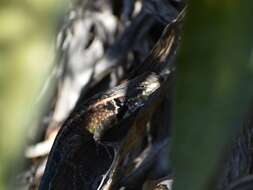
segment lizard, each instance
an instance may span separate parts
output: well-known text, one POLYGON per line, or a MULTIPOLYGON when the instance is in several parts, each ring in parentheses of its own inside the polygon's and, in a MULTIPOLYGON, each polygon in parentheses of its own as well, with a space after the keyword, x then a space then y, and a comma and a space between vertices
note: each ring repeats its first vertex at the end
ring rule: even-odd
MULTIPOLYGON (((174 67, 168 64, 175 56, 180 38, 179 29, 180 21, 179 17, 166 27, 161 37, 142 64, 132 72, 124 83, 112 89, 94 96, 81 105, 78 110, 72 112, 59 131, 49 155, 45 171, 38 190, 59 189, 69 189, 61 183, 65 178, 69 178, 73 179, 73 184, 68 184, 73 189, 93 189, 97 184, 99 179, 91 179, 94 182, 80 181, 76 182, 75 178, 80 178, 80 176, 85 176, 90 175, 89 178, 92 178, 91 170, 83 171, 89 173, 80 173, 80 167, 83 167, 83 161, 90 162, 93 160, 86 154, 92 150, 88 150, 96 145, 95 144, 103 140, 103 136, 113 127, 123 120, 134 116, 138 110, 146 104, 151 96, 160 88, 163 82, 167 80, 174 67)), ((108 168, 112 161, 103 154, 100 159, 105 158, 103 166, 97 166, 98 171, 93 175, 96 176, 102 175, 105 171, 104 168, 108 168)), ((86 162, 87 168, 91 167, 86 162)))

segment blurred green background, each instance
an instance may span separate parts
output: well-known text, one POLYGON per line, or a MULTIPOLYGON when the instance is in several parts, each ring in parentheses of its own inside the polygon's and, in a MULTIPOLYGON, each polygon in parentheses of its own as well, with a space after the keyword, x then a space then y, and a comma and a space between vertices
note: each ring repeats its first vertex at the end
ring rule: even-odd
POLYGON ((173 117, 173 145, 172 156, 176 174, 176 178, 173 190, 195 190, 208 190, 217 189, 217 180, 221 176, 223 171, 220 167, 220 162, 225 159, 235 137, 235 133, 242 129, 243 123, 250 105, 250 101, 253 96, 253 67, 252 58, 253 36, 252 13, 253 1, 247 0, 243 1, 231 0, 220 1, 210 0, 196 1, 192 0, 188 2, 188 12, 186 16, 182 46, 177 62, 177 83, 173 117))
POLYGON ((63 0, 1 0, 0 5, 0 106, 0 157, 0 189, 3 190, 7 189, 7 183, 13 180, 13 175, 21 162, 17 159, 25 142, 27 135, 27 130, 31 130, 31 125, 36 119, 42 108, 43 102, 46 98, 40 98, 40 93, 46 78, 52 68, 54 61, 54 45, 56 28, 59 17, 63 12, 67 2, 63 0))

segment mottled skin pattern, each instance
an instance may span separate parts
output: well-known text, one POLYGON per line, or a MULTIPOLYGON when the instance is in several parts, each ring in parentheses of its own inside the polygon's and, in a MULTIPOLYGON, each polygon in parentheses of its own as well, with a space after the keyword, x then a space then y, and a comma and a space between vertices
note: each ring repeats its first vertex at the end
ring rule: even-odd
POLYGON ((88 108, 85 115, 86 120, 86 124, 85 128, 91 133, 94 134, 94 141, 100 141, 104 133, 112 126, 130 115, 135 112, 144 105, 148 98, 154 91, 160 87, 159 77, 157 75, 150 73, 146 73, 130 81, 117 87, 113 91, 109 91, 104 95, 100 98, 97 99, 97 101, 92 103, 88 108))
MULTIPOLYGON (((64 188, 62 182, 65 178, 71 179, 70 181, 81 183, 79 179, 83 176, 83 184, 67 184, 72 186, 68 189, 78 189, 79 186, 87 188, 83 189, 92 189, 99 184, 98 182, 109 167, 112 161, 103 146, 97 144, 96 142, 101 140, 105 132, 118 121, 128 117, 135 113, 138 109, 144 105, 150 95, 160 86, 159 77, 152 73, 145 73, 139 77, 119 86, 115 89, 96 96, 86 102, 83 107, 80 107, 80 110, 75 110, 75 116, 71 115, 67 120, 59 132, 49 156, 45 174, 42 179, 39 189, 60 189, 64 188), (92 159, 97 161, 96 166, 92 165, 92 159), (101 152, 100 154, 96 154, 97 147, 101 152), (84 176, 87 176, 88 180, 84 176), (91 162, 91 164, 86 164, 91 162)), ((112 155, 114 150, 108 148, 112 155)))

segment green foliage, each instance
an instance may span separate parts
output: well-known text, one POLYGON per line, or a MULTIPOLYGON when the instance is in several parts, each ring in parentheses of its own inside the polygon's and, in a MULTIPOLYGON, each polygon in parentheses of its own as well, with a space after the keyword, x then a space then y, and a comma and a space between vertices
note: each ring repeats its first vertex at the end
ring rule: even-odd
POLYGON ((173 190, 200 190, 215 189, 213 181, 218 177, 216 173, 221 156, 227 149, 233 135, 238 128, 242 126, 243 117, 249 106, 249 102, 253 94, 253 65, 250 59, 252 55, 253 29, 251 22, 253 15, 252 8, 253 2, 249 0, 243 1, 214 1, 210 0, 198 1, 191 0, 189 4, 181 51, 178 60, 178 68, 176 95, 174 106, 173 135, 173 149, 172 153, 174 166, 176 171, 176 179, 173 190))

